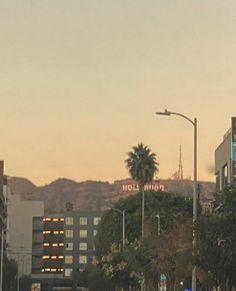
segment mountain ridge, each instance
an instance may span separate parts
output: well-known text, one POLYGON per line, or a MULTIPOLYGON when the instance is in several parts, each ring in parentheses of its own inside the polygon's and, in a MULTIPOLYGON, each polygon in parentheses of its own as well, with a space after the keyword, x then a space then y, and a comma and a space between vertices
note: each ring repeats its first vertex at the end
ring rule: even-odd
MULTIPOLYGON (((86 181, 77 182, 73 180, 65 178, 59 178, 43 186, 37 186, 26 178, 20 177, 9 177, 9 185, 13 195, 19 195, 26 200, 44 200, 46 213, 51 212, 60 212, 65 210, 65 206, 67 202, 72 202, 75 210, 81 209, 88 210, 98 210, 110 206, 115 202, 121 198, 124 198, 137 192, 136 182, 130 179, 124 179, 116 180, 112 183, 101 181, 88 180, 86 181)), ((192 191, 193 181, 189 180, 184 180, 180 181, 171 179, 161 179, 152 183, 168 192, 175 192, 185 196, 192 197, 192 191)), ((215 189, 215 182, 200 181, 201 188, 200 199, 205 200, 211 199, 211 194, 215 189)))

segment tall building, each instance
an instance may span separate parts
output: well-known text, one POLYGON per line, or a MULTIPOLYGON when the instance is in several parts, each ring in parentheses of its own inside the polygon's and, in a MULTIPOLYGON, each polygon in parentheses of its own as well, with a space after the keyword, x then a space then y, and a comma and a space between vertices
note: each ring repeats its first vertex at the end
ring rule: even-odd
POLYGON ((236 186, 236 117, 232 117, 231 120, 231 126, 224 136, 222 141, 215 151, 215 168, 216 182, 216 186, 217 190, 223 190, 226 186, 231 185, 232 185, 236 186))
POLYGON ((33 235, 32 248, 32 275, 34 284, 40 284, 42 291, 52 290, 53 287, 70 287, 72 284, 72 274, 73 270, 83 270, 88 264, 92 264, 94 256, 94 237, 96 234, 96 229, 100 219, 100 213, 95 211, 91 212, 87 211, 70 211, 62 214, 54 215, 50 215, 42 217, 34 217, 32 231, 33 235))
POLYGON ((97 228, 100 218, 101 213, 95 211, 91 212, 79 211, 73 211, 69 212, 65 213, 64 231, 65 229, 64 242, 64 277, 70 277, 73 269, 82 271, 88 264, 92 264, 94 260, 94 238, 96 234, 97 228))
POLYGON ((32 264, 32 220, 34 216, 44 216, 44 202, 40 201, 36 201, 22 200, 20 196, 11 194, 10 189, 7 189, 7 199, 8 203, 7 212, 7 253, 9 257, 14 259, 18 263, 19 276, 31 274, 32 264))

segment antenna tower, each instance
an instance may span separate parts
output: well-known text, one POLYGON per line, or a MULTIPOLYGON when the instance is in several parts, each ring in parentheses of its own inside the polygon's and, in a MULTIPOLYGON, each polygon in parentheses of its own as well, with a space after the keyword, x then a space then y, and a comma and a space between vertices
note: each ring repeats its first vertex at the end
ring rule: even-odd
POLYGON ((182 149, 180 144, 179 155, 179 162, 177 176, 177 180, 181 180, 185 179, 183 177, 183 171, 182 156, 182 149))

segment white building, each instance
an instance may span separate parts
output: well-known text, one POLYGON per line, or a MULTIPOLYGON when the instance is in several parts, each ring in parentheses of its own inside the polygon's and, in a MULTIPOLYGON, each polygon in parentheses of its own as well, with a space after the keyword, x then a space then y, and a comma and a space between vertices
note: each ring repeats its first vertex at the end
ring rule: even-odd
POLYGON ((11 194, 8 187, 5 194, 7 199, 7 252, 8 256, 12 258, 17 262, 19 270, 19 276, 31 274, 32 262, 32 225, 33 217, 38 216, 44 216, 44 201, 38 201, 22 200, 20 196, 11 194))

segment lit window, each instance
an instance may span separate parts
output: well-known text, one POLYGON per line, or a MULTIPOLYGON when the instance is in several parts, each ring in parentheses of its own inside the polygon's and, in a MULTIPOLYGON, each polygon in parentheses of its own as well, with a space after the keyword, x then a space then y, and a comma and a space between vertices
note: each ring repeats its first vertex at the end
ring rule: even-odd
POLYGON ((80 217, 80 225, 87 225, 87 217, 80 217))
POLYGON ((50 272, 50 268, 46 268, 45 271, 46 272, 50 272))
POLYGON ((100 217, 94 217, 93 222, 94 225, 98 225, 101 219, 100 217))
POLYGON ((46 247, 49 246, 51 245, 48 243, 45 243, 42 245, 46 247))
POLYGON ((59 231, 53 231, 53 234, 59 234, 59 231))
POLYGON ((72 273, 72 268, 66 268, 65 271, 65 277, 70 277, 72 273))
POLYGON ((73 230, 66 230, 65 234, 66 238, 72 238, 73 236, 73 230))
POLYGON ((63 259, 65 257, 63 256, 58 256, 58 259, 63 259))
POLYGON ((51 259, 57 259, 57 256, 51 256, 51 259))
POLYGON ((64 219, 65 218, 60 218, 60 222, 61 220, 63 223, 64 219))
POLYGON ((87 249, 87 243, 83 242, 79 243, 79 250, 84 251, 88 250, 87 249))
POLYGON ((55 268, 51 268, 51 272, 56 272, 58 270, 55 268))
POLYGON ((60 234, 64 234, 64 231, 59 231, 60 234))
POLYGON ((59 219, 57 218, 53 218, 54 223, 55 222, 59 221, 59 219))
POLYGON ((96 236, 97 234, 97 230, 93 230, 93 236, 96 236))
POLYGON ((64 243, 59 243, 59 246, 62 247, 64 246, 64 243))
POLYGON ((65 221, 66 225, 73 225, 73 217, 66 217, 65 221))
POLYGON ((57 247, 58 245, 58 243, 53 243, 52 245, 53 247, 57 247))
POLYGON ((79 258, 79 263, 82 264, 87 264, 87 256, 83 255, 80 255, 79 258))
POLYGON ((44 218, 43 221, 51 221, 53 219, 49 218, 44 218))
POLYGON ((80 238, 87 238, 87 230, 80 230, 80 233, 79 231, 80 238))
POLYGON ((43 259, 49 259, 51 257, 47 256, 43 256, 43 259))
POLYGON ((43 231, 43 234, 51 234, 51 231, 43 231))
POLYGON ((71 250, 69 251, 73 250, 73 243, 66 243, 65 248, 67 250, 71 250))
POLYGON ((65 264, 72 264, 73 262, 73 256, 65 256, 65 264))

